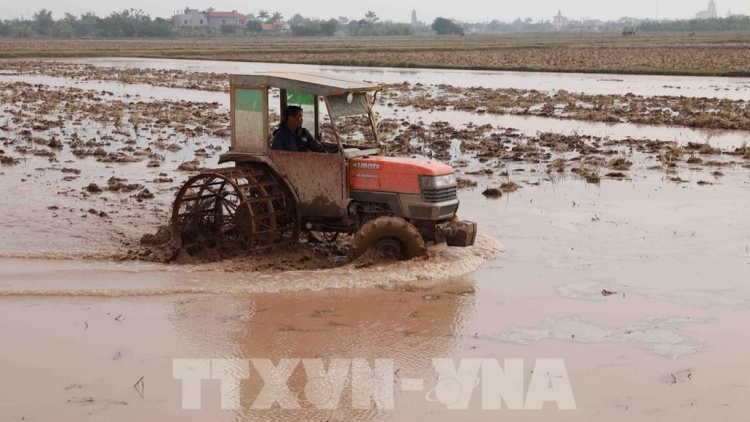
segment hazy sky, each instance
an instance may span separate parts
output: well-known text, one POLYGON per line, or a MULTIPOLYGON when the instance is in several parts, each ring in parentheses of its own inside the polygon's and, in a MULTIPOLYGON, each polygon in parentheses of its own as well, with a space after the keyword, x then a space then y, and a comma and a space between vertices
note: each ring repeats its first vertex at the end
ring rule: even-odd
MULTIPOLYGON (((345 16, 351 19, 361 19, 368 10, 374 11, 380 19, 404 22, 410 21, 411 10, 416 8, 419 21, 430 23, 437 17, 442 16, 470 22, 479 22, 493 20, 508 21, 529 17, 535 21, 548 20, 560 9, 565 17, 573 19, 586 18, 612 20, 625 16, 641 18, 664 18, 692 18, 698 11, 707 9, 708 0, 566 0, 526 0, 514 1, 492 0, 454 1, 428 0, 274 0, 241 1, 237 0, 129 0, 123 1, 101 0, 28 0, 24 1, 0 0, 0 19, 27 17, 41 9, 51 10, 55 19, 61 18, 66 11, 78 15, 91 11, 102 17, 112 12, 130 8, 141 9, 153 17, 169 17, 176 11, 189 7, 202 10, 212 7, 217 10, 237 10, 243 13, 255 13, 263 8, 271 13, 278 11, 287 19, 296 13, 312 18, 327 18, 345 16)), ((750 14, 750 0, 717 0, 717 8, 720 16, 726 16, 729 9, 736 14, 750 14)))

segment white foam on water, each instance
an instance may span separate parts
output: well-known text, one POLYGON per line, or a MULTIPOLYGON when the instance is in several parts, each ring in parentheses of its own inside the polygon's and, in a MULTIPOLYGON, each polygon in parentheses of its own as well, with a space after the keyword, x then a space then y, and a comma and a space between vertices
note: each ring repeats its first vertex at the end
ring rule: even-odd
POLYGON ((126 259, 126 255, 112 252, 72 251, 49 251, 42 250, 25 252, 20 251, 0 252, 0 259, 35 259, 58 260, 112 260, 121 261, 126 259))
MULTIPOLYGON (((221 262, 208 264, 184 265, 164 265, 157 271, 151 265, 147 270, 152 277, 155 272, 163 271, 168 284, 155 287, 144 287, 143 282, 133 283, 139 285, 129 288, 92 287, 88 288, 50 288, 48 283, 38 288, 22 288, 12 287, 0 288, 0 296, 75 296, 92 297, 157 296, 187 294, 222 294, 271 293, 293 291, 318 291, 327 289, 368 288, 406 283, 429 285, 442 280, 466 275, 474 271, 485 262, 498 257, 504 249, 498 241, 490 237, 478 236, 475 246, 464 248, 457 248, 441 246, 431 249, 426 257, 407 261, 379 263, 363 267, 356 262, 332 269, 271 272, 258 271, 236 272, 234 264, 221 262)), ((136 278, 138 272, 116 269, 98 268, 92 270, 92 279, 106 279, 108 271, 116 271, 120 276, 125 272, 134 273, 136 278)))

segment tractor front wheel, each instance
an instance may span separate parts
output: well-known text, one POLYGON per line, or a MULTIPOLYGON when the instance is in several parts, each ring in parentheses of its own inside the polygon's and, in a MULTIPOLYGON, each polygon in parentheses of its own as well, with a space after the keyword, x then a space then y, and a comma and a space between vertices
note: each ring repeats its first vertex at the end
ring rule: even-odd
POLYGON ((389 216, 383 216, 365 222, 353 238, 350 258, 355 259, 365 253, 368 249, 373 248, 380 257, 395 260, 405 260, 424 255, 427 251, 422 237, 416 227, 402 218, 389 216))

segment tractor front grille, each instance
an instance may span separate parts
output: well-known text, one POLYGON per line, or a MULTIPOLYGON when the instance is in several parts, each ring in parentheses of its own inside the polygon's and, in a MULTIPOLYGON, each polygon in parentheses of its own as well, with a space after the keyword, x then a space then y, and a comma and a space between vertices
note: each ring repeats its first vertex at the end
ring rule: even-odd
POLYGON ((428 189, 422 189, 422 197, 424 201, 429 202, 441 202, 453 200, 457 198, 457 186, 451 186, 447 187, 428 189))

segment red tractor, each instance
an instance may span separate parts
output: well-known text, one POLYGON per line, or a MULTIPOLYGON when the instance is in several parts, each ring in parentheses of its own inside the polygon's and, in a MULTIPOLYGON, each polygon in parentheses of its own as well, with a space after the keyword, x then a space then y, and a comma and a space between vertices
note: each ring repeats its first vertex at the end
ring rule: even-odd
POLYGON ((172 226, 173 244, 192 255, 208 254, 212 259, 263 252, 296 242, 303 231, 322 232, 329 240, 341 233, 354 234, 349 255, 354 259, 372 247, 380 254, 393 259, 408 259, 426 253, 426 243, 446 242, 450 246, 469 246, 475 243, 476 223, 457 220, 458 205, 456 176, 452 167, 441 163, 416 159, 381 156, 376 119, 372 108, 381 86, 317 74, 274 72, 230 76, 231 126, 231 150, 220 157, 219 163, 233 162, 235 166, 204 171, 188 180, 180 189, 173 207, 172 226), (282 112, 290 105, 302 107, 306 117, 304 126, 319 139, 326 134, 329 153, 285 151, 270 149, 269 93, 275 95, 278 88, 279 108, 282 112), (370 141, 367 146, 340 134, 339 125, 357 122, 366 135, 358 141, 370 141), (328 112, 328 123, 321 126, 323 103, 328 112))

